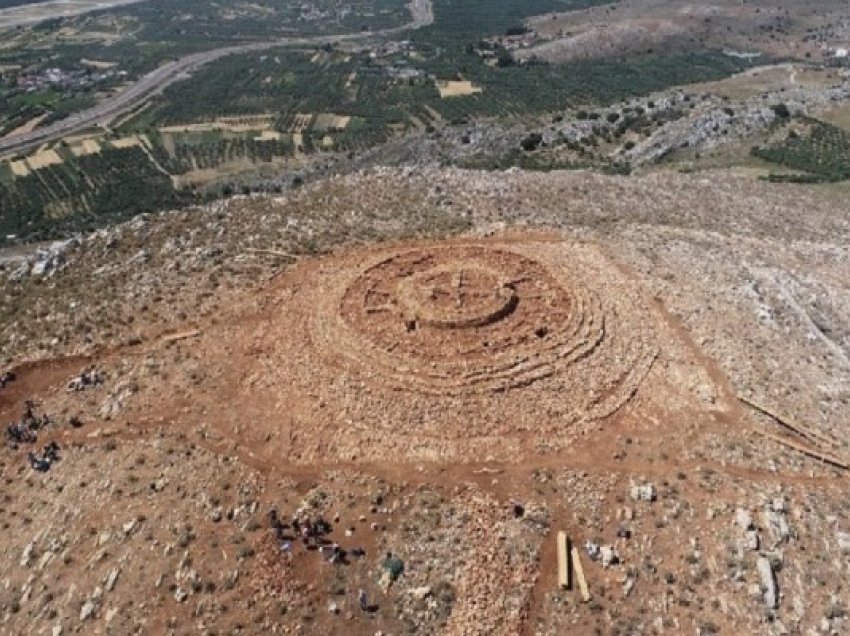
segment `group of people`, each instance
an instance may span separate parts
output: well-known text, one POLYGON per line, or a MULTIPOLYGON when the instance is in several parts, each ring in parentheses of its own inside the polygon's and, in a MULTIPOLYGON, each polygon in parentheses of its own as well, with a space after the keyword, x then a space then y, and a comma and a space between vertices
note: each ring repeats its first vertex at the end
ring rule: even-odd
POLYGON ((301 509, 297 510, 289 522, 283 521, 275 508, 271 508, 268 513, 269 523, 278 540, 291 546, 290 540, 300 538, 308 549, 318 549, 323 553, 327 551, 329 546, 333 549, 332 558, 338 560, 344 556, 344 551, 335 543, 331 543, 325 538, 332 530, 332 525, 319 515, 312 516, 301 509), (293 533, 290 537, 286 532, 288 529, 293 533))
POLYGON ((37 438, 36 434, 28 427, 22 423, 14 422, 7 426, 6 432, 8 441, 13 444, 30 443, 34 443, 37 438))
POLYGON ((35 415, 35 404, 28 399, 25 403, 23 416, 19 422, 14 422, 9 424, 6 429, 7 440, 12 444, 33 443, 37 441, 37 431, 49 425, 52 422, 47 414, 35 415))
POLYGON ((7 371, 0 374, 0 389, 4 388, 16 379, 16 373, 9 371, 7 371))
POLYGON ((43 447, 42 452, 40 456, 30 451, 27 455, 29 461, 32 468, 40 472, 44 472, 48 471, 53 463, 59 460, 59 453, 60 447, 55 441, 51 441, 43 447))
MULTIPOLYGON (((20 421, 11 423, 6 428, 7 441, 15 448, 20 444, 34 444, 37 440, 37 432, 50 424, 51 420, 46 414, 36 415, 35 410, 35 404, 28 399, 24 406, 24 412, 20 421)), ((54 440, 43 446, 40 455, 30 450, 27 454, 27 458, 31 467, 40 472, 46 472, 59 458, 60 447, 54 440)))
MULTIPOLYGON (((303 509, 299 508, 293 515, 289 522, 283 521, 275 508, 271 508, 268 513, 269 524, 281 546, 281 550, 291 558, 292 542, 300 538, 307 550, 316 550, 331 564, 346 564, 348 555, 359 559, 366 555, 365 550, 359 547, 353 547, 348 550, 341 547, 337 542, 330 540, 328 536, 333 530, 333 526, 320 515, 311 515, 303 509)), ((371 612, 375 611, 375 606, 369 604, 366 592, 361 589, 358 593, 358 603, 363 611, 371 612)))
POLYGON ((92 369, 83 371, 69 380, 67 388, 69 392, 77 392, 82 391, 89 387, 101 385, 103 381, 103 375, 95 369, 92 369))

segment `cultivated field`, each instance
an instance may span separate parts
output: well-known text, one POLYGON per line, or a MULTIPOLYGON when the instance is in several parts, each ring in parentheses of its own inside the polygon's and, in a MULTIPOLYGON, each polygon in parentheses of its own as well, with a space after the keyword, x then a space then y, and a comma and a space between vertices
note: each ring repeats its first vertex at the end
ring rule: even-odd
POLYGON ((475 86, 471 81, 438 81, 436 85, 439 91, 441 98, 446 98, 478 94, 482 92, 482 88, 475 86))

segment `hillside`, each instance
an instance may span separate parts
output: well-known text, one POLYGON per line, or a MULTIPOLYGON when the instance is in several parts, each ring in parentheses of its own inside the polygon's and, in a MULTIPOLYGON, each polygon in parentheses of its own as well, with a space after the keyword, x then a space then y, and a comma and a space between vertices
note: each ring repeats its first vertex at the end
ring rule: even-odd
POLYGON ((564 633, 773 633, 843 630, 848 539, 846 495, 848 373, 848 211, 843 186, 774 185, 731 174, 606 177, 584 172, 492 173, 431 169, 374 171, 321 181, 287 195, 239 197, 197 209, 144 217, 5 267, 3 352, 14 378, 0 392, 4 420, 17 422, 30 399, 38 438, 1 451, 5 482, 2 608, 9 633, 90 630, 112 633, 211 633, 564 633), (591 600, 557 586, 556 532, 564 530, 579 550, 591 600), (326 541, 347 553, 337 564, 306 547, 288 524, 295 513, 330 523, 326 541), (59 443, 59 458, 43 473, 31 470, 25 455, 51 440, 59 443), (273 507, 287 526, 275 531, 267 513, 273 507), (367 611, 358 608, 359 589, 367 594, 367 611))
POLYGON ((113 0, 65 0, 0 9, 0 527, 0 636, 316 634, 363 636, 840 635, 850 633, 850 126, 850 16, 846 0, 614 0, 113 0))

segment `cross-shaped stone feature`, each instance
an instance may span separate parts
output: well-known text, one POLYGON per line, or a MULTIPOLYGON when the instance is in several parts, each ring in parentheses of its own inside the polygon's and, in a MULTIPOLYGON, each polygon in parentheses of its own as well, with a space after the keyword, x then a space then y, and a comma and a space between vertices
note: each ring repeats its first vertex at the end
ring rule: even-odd
POLYGON ((470 328, 498 321, 513 311, 517 301, 514 290, 503 282, 499 274, 488 268, 460 262, 446 264, 409 276, 398 283, 398 302, 402 318, 408 331, 413 331, 420 325, 446 329, 470 328))

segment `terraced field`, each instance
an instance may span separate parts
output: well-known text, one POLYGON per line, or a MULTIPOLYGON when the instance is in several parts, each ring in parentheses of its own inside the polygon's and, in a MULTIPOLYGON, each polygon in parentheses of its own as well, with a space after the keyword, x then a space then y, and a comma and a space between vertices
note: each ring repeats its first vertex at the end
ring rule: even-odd
POLYGON ((798 132, 792 129, 783 141, 753 149, 753 154, 762 159, 800 172, 788 175, 777 174, 771 175, 773 180, 810 182, 815 181, 838 181, 850 179, 850 132, 836 126, 815 120, 805 119, 805 130, 798 132))

